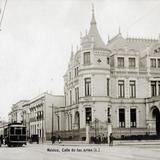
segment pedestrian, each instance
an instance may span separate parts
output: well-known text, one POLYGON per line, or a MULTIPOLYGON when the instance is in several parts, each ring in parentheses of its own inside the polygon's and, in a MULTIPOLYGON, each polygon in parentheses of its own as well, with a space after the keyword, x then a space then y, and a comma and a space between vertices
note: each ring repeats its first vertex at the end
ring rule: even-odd
POLYGON ((114 137, 113 137, 112 133, 110 133, 109 140, 110 140, 109 145, 109 146, 113 146, 113 141, 114 137))
POLYGON ((59 135, 58 136, 58 142, 61 143, 61 139, 59 135))
POLYGON ((98 142, 100 145, 101 141, 101 136, 99 134, 98 138, 98 142))

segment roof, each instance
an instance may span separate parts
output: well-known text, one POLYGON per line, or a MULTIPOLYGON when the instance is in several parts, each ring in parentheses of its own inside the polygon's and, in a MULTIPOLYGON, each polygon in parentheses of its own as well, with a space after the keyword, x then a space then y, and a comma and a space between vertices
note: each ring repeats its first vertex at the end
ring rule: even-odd
POLYGON ((83 42, 81 43, 86 43, 84 42, 89 43, 87 42, 91 43, 94 42, 94 47, 97 48, 106 48, 105 44, 102 39, 97 28, 97 24, 95 19, 94 10, 93 8, 92 11, 92 18, 90 24, 90 28, 88 34, 84 37, 82 39, 83 42))
POLYGON ((154 39, 150 39, 138 38, 132 38, 128 37, 126 38, 122 37, 121 33, 120 33, 114 37, 110 40, 108 42, 107 47, 112 50, 113 49, 121 49, 126 47, 126 48, 130 50, 131 49, 132 49, 136 50, 140 52, 144 50, 148 47, 152 47, 151 46, 156 44, 157 42, 158 44, 158 40, 154 39))

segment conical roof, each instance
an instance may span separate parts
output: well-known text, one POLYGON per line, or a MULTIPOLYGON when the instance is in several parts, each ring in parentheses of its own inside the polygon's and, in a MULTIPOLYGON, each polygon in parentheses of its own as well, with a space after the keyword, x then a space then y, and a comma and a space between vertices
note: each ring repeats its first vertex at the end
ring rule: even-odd
POLYGON ((96 22, 94 12, 94 8, 92 8, 92 18, 90 24, 90 28, 88 34, 84 37, 83 41, 84 39, 84 42, 94 42, 94 47, 97 48, 105 48, 105 44, 102 39, 98 31, 96 22))

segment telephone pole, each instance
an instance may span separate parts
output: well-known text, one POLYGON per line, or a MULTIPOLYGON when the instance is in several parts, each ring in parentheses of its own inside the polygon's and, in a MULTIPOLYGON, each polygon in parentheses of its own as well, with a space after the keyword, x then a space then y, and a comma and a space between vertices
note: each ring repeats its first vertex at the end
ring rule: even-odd
POLYGON ((54 108, 54 104, 53 104, 49 107, 52 108, 52 115, 51 113, 52 119, 52 124, 51 135, 51 139, 53 145, 53 137, 54 133, 53 135, 54 131, 54 114, 53 116, 54 108))
POLYGON ((52 145, 53 143, 53 130, 54 126, 53 117, 53 111, 54 105, 52 103, 52 145))

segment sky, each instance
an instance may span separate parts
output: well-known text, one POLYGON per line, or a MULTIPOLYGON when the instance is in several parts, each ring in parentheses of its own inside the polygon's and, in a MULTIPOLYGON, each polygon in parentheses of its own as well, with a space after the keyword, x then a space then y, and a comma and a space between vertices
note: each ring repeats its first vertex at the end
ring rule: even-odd
MULTIPOLYGON (((67 69, 68 63, 71 53, 71 45, 76 53, 77 44, 80 48, 80 31, 84 36, 87 29, 89 30, 91 15, 92 2, 94 4, 95 14, 98 28, 101 36, 106 44, 109 36, 111 38, 115 36, 120 28, 123 36, 142 38, 155 38, 157 39, 160 32, 160 23, 159 19, 160 13, 160 0, 8 0, 5 12, 1 26, 0 37, 0 118, 7 120, 8 114, 11 110, 11 106, 21 100, 28 100, 33 98, 46 91, 55 95, 63 95, 63 90, 64 86, 63 77, 67 69)), ((3 10, 5 0, 0 0, 0 4, 3 10)))

